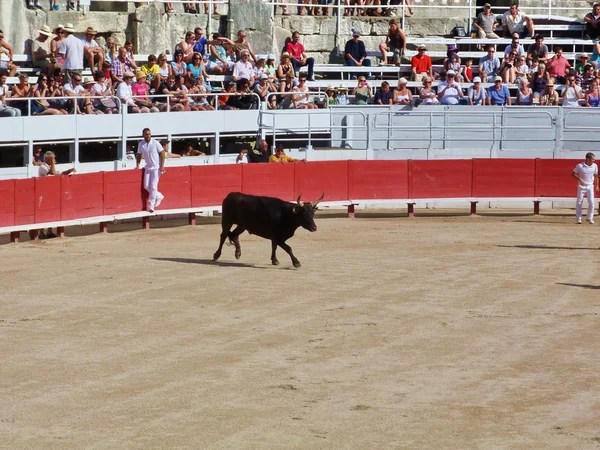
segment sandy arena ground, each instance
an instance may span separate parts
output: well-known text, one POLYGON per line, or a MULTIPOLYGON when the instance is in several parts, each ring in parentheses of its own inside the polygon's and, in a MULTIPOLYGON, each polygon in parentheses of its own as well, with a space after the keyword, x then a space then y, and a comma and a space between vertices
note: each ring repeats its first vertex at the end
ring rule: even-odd
POLYGON ((572 213, 548 215, 490 214, 480 217, 427 215, 411 219, 387 213, 349 219, 333 215, 317 217, 318 233, 300 230, 290 242, 303 267, 296 271, 283 251, 278 252, 280 267, 270 266, 270 242, 242 234, 242 259, 235 261, 233 247, 225 247, 220 263, 211 262, 221 228, 214 219, 201 226, 164 227, 142 232, 135 223, 111 228, 112 233, 0 246, 3 264, 0 270, 0 448, 15 449, 395 449, 600 448, 600 372, 599 225, 575 225, 572 213))

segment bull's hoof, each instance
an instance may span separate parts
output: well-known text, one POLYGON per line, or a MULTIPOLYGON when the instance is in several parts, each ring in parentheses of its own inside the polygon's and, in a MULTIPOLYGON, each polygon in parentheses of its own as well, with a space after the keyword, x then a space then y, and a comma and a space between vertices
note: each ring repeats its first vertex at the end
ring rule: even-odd
POLYGON ((218 252, 215 252, 213 256, 213 261, 217 261, 219 259, 220 255, 218 252))
POLYGON ((296 268, 297 268, 301 267, 301 263, 297 260, 293 262, 293 266, 296 268))
POLYGON ((275 259, 276 260, 272 260, 272 265, 279 265, 279 261, 275 259))
POLYGON ((236 251, 235 254, 235 258, 239 260, 241 256, 241 251, 236 251))

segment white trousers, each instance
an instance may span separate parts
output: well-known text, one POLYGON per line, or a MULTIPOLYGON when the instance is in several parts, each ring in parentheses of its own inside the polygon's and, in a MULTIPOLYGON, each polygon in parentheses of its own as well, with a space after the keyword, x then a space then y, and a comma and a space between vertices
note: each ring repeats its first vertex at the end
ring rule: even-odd
POLYGON ((148 206, 152 209, 154 208, 157 198, 161 197, 162 199, 162 194, 158 190, 158 184, 160 176, 160 169, 154 169, 148 170, 147 167, 144 171, 144 189, 148 191, 149 195, 148 202, 148 206))
POLYGON ((583 186, 579 185, 578 187, 576 209, 576 216, 578 220, 582 218, 583 201, 584 197, 587 197, 588 208, 587 217, 588 220, 592 220, 594 216, 594 185, 587 185, 583 186))

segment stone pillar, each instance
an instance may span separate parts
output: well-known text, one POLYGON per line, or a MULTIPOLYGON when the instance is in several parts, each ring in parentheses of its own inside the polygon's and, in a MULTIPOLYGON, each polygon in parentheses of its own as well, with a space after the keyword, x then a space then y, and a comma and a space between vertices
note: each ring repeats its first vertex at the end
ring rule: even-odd
POLYGON ((274 51, 273 44, 273 34, 272 7, 261 0, 235 0, 229 2, 229 25, 234 28, 227 30, 234 41, 237 37, 238 30, 242 29, 246 30, 249 42, 250 42, 255 53, 260 54, 270 53, 274 51))

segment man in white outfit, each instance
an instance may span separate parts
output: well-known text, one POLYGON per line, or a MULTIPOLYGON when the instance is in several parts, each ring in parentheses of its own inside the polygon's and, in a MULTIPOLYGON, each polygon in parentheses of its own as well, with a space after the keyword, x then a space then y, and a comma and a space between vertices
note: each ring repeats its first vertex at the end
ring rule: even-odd
POLYGON ((582 223, 582 214, 583 198, 587 197, 588 206, 587 221, 592 224, 594 223, 593 217, 594 215, 594 193, 599 193, 598 174, 598 168, 595 162, 595 155, 590 152, 586 154, 585 162, 578 164, 572 172, 572 177, 578 181, 578 188, 576 208, 577 225, 582 223))
POLYGON ((145 162, 144 181, 144 189, 148 190, 149 196, 147 203, 147 210, 152 213, 161 203, 164 197, 158 190, 159 177, 165 173, 164 164, 166 155, 163 146, 157 140, 153 139, 149 128, 144 128, 143 133, 144 139, 139 142, 136 158, 136 169, 140 169, 140 163, 143 156, 145 162))

